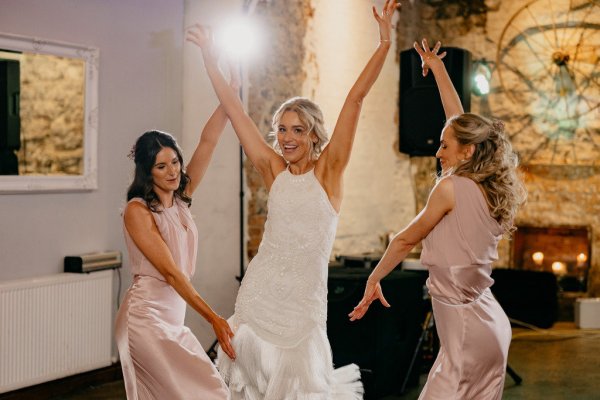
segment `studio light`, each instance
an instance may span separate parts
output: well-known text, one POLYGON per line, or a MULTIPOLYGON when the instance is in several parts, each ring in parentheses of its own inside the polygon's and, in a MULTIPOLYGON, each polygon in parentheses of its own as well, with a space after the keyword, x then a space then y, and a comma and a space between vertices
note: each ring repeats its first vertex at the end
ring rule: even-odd
POLYGON ((491 69, 488 62, 485 59, 474 61, 474 71, 473 84, 472 88, 474 93, 480 96, 487 95, 490 91, 491 69))
POLYGON ((238 61, 243 60, 247 60, 259 54, 263 41, 263 33, 258 24, 251 16, 242 15, 227 21, 215 33, 215 40, 217 45, 224 53, 228 58, 238 61))

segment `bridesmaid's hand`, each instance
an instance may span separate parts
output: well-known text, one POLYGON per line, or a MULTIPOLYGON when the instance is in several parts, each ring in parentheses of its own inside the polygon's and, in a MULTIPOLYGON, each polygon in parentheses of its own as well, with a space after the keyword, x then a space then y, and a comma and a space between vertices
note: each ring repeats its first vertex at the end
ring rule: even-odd
POLYGON ((236 356, 235 351, 231 343, 231 339, 234 335, 229 325, 226 320, 221 317, 217 315, 212 322, 212 326, 220 345, 225 353, 229 356, 230 359, 235 360, 236 356))
POLYGON ((438 51, 440 50, 441 46, 441 42, 437 42, 433 49, 430 49, 427 39, 424 38, 421 43, 421 47, 419 47, 418 43, 414 42, 413 46, 420 56, 422 63, 422 74, 424 77, 429 73, 429 69, 438 67, 443 65, 442 60, 448 53, 444 52, 438 55, 438 51))
POLYGON ((208 27, 197 23, 187 30, 186 40, 198 46, 201 50, 205 63, 217 63, 219 56, 219 54, 214 44, 213 31, 208 27))
POLYGON ((374 282, 369 279, 366 286, 365 291, 363 298, 350 314, 348 316, 350 317, 350 321, 354 321, 360 319, 364 316, 372 302, 378 299, 385 307, 391 307, 383 295, 381 287, 379 282, 374 282))
POLYGON ((242 84, 241 81, 240 70, 240 66, 236 63, 230 60, 229 65, 229 69, 230 77, 229 86, 237 93, 239 93, 242 84))

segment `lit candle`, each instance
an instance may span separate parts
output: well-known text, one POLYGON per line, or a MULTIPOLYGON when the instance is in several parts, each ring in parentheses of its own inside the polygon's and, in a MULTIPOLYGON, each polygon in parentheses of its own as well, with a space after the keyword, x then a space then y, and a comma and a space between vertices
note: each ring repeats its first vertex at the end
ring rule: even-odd
POLYGON ((552 263, 552 269, 555 274, 560 275, 564 275, 566 272, 566 267, 565 263, 557 261, 552 263))
POLYGON ((579 266, 583 266, 583 264, 587 261, 587 257, 585 253, 581 253, 576 256, 577 261, 577 265, 579 266))
POLYGON ((532 254, 532 258, 535 264, 539 266, 541 266, 543 262, 544 258, 544 253, 539 251, 532 254))

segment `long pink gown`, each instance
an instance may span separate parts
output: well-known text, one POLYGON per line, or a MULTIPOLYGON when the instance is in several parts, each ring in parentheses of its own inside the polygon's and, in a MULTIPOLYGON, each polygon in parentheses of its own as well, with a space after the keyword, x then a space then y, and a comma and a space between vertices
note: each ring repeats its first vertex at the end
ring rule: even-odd
POLYGON ((497 259, 497 244, 503 233, 500 225, 491 217, 483 194, 475 182, 467 178, 453 175, 449 178, 454 182, 455 208, 443 218, 423 241, 421 263, 429 269, 429 278, 427 284, 431 298, 436 327, 440 341, 440 350, 430 372, 419 400, 499 400, 502 396, 508 352, 511 339, 511 329, 507 316, 490 291, 490 287, 494 282, 490 275, 492 270, 491 263, 497 259))
MULTIPOLYGON (((124 297, 116 318, 115 334, 123 372, 128 400, 163 399, 185 399, 220 400, 229 398, 228 390, 215 367, 194 335, 184 324, 186 303, 139 250, 124 226, 124 232, 134 281, 124 297)), ((184 202, 175 199, 174 205, 160 213, 153 213, 154 220, 177 265, 188 278, 194 274, 196 260, 198 232, 188 207, 184 202)), ((145 204, 143 200, 136 198, 129 202, 138 201, 145 204)))

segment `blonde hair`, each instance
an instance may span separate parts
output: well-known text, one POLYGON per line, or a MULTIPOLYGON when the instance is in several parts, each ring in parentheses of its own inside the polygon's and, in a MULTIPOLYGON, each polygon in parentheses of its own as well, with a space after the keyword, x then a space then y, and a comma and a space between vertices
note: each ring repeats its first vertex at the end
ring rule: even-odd
POLYGON ((319 106, 309 99, 302 97, 295 97, 289 99, 282 104, 274 114, 272 120, 272 130, 271 134, 275 135, 273 147, 277 152, 281 154, 281 150, 276 135, 278 130, 278 126, 282 117, 285 112, 290 111, 296 112, 301 122, 306 129, 308 133, 314 132, 317 139, 316 143, 310 140, 311 149, 310 154, 312 160, 317 160, 328 140, 328 136, 324 124, 323 114, 319 106))
POLYGON ((448 173, 470 178, 482 187, 485 193, 491 215, 499 222, 505 233, 510 233, 515 230, 514 221, 519 206, 525 202, 527 195, 525 188, 517 172, 518 162, 517 154, 513 151, 512 146, 504 131, 504 124, 499 120, 493 120, 471 113, 466 113, 448 118, 445 125, 452 127, 455 136, 459 144, 464 146, 474 144, 475 150, 471 158, 461 162, 448 173))

